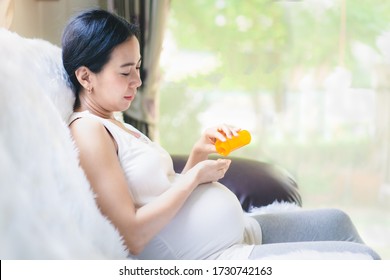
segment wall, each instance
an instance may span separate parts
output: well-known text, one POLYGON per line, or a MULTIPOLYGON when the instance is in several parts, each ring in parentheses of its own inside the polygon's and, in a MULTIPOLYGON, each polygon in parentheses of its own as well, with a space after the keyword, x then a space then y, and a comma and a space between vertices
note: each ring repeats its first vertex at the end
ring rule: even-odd
POLYGON ((14 0, 14 16, 10 28, 10 30, 15 32, 24 37, 31 38, 41 38, 49 41, 57 45, 60 45, 62 31, 70 17, 82 9, 96 7, 105 2, 106 1, 92 0, 23 0, 14 0))

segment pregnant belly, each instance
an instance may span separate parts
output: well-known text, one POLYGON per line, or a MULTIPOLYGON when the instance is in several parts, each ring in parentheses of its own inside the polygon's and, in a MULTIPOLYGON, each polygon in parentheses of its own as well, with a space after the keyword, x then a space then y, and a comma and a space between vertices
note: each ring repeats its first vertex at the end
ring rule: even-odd
POLYGON ((154 259, 168 258, 169 259, 203 259, 214 257, 225 249, 242 241, 244 230, 244 218, 241 206, 235 195, 225 187, 218 183, 211 183, 198 186, 193 192, 180 211, 175 217, 158 235, 147 247, 144 254, 140 255, 144 257, 154 259))

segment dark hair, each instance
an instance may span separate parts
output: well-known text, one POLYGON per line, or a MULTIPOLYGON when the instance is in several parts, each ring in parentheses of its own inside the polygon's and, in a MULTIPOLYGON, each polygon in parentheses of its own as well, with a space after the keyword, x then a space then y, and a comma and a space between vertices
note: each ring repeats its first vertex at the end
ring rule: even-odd
POLYGON ((64 30, 62 37, 62 58, 64 67, 68 75, 76 96, 76 102, 75 106, 77 106, 79 101, 78 97, 81 86, 76 77, 75 72, 79 67, 84 66, 88 67, 92 72, 97 73, 101 71, 103 67, 109 60, 112 52, 114 48, 128 39, 133 36, 139 37, 139 27, 135 24, 130 23, 118 16, 102 9, 91 9, 83 12, 72 19, 70 21, 64 30))

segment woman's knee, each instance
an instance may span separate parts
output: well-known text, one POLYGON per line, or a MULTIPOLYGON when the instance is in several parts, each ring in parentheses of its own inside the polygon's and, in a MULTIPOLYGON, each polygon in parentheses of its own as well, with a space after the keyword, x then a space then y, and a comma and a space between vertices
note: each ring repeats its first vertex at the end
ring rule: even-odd
POLYGON ((340 209, 332 208, 328 208, 330 209, 324 209, 325 212, 326 210, 328 217, 329 215, 331 221, 336 225, 346 225, 350 224, 352 225, 353 223, 350 217, 347 213, 340 209))
POLYGON ((347 213, 340 209, 332 208, 322 210, 326 213, 326 219, 330 222, 329 229, 338 232, 344 236, 341 240, 363 243, 363 241, 360 236, 351 218, 347 213))

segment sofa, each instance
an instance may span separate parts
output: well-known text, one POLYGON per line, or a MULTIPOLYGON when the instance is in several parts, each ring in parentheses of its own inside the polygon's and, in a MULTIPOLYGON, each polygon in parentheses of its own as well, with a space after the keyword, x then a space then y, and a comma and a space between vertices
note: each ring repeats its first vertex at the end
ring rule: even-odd
MULTIPOLYGON (((99 210, 88 182, 78 162, 77 150, 74 145, 67 124, 67 120, 72 111, 74 97, 62 66, 60 48, 46 41, 39 39, 27 39, 5 29, 0 29, 0 150, 0 259, 126 259, 128 255, 119 232, 99 210)), ((249 214, 262 209, 273 212, 279 205, 284 205, 280 211, 299 211, 302 204, 297 183, 286 171, 273 165, 257 161, 233 157, 231 167, 221 182, 234 192, 241 203, 243 210, 249 214), (272 209, 266 208, 275 205, 272 209)), ((175 170, 180 173, 186 159, 186 155, 173 155, 175 170)))

